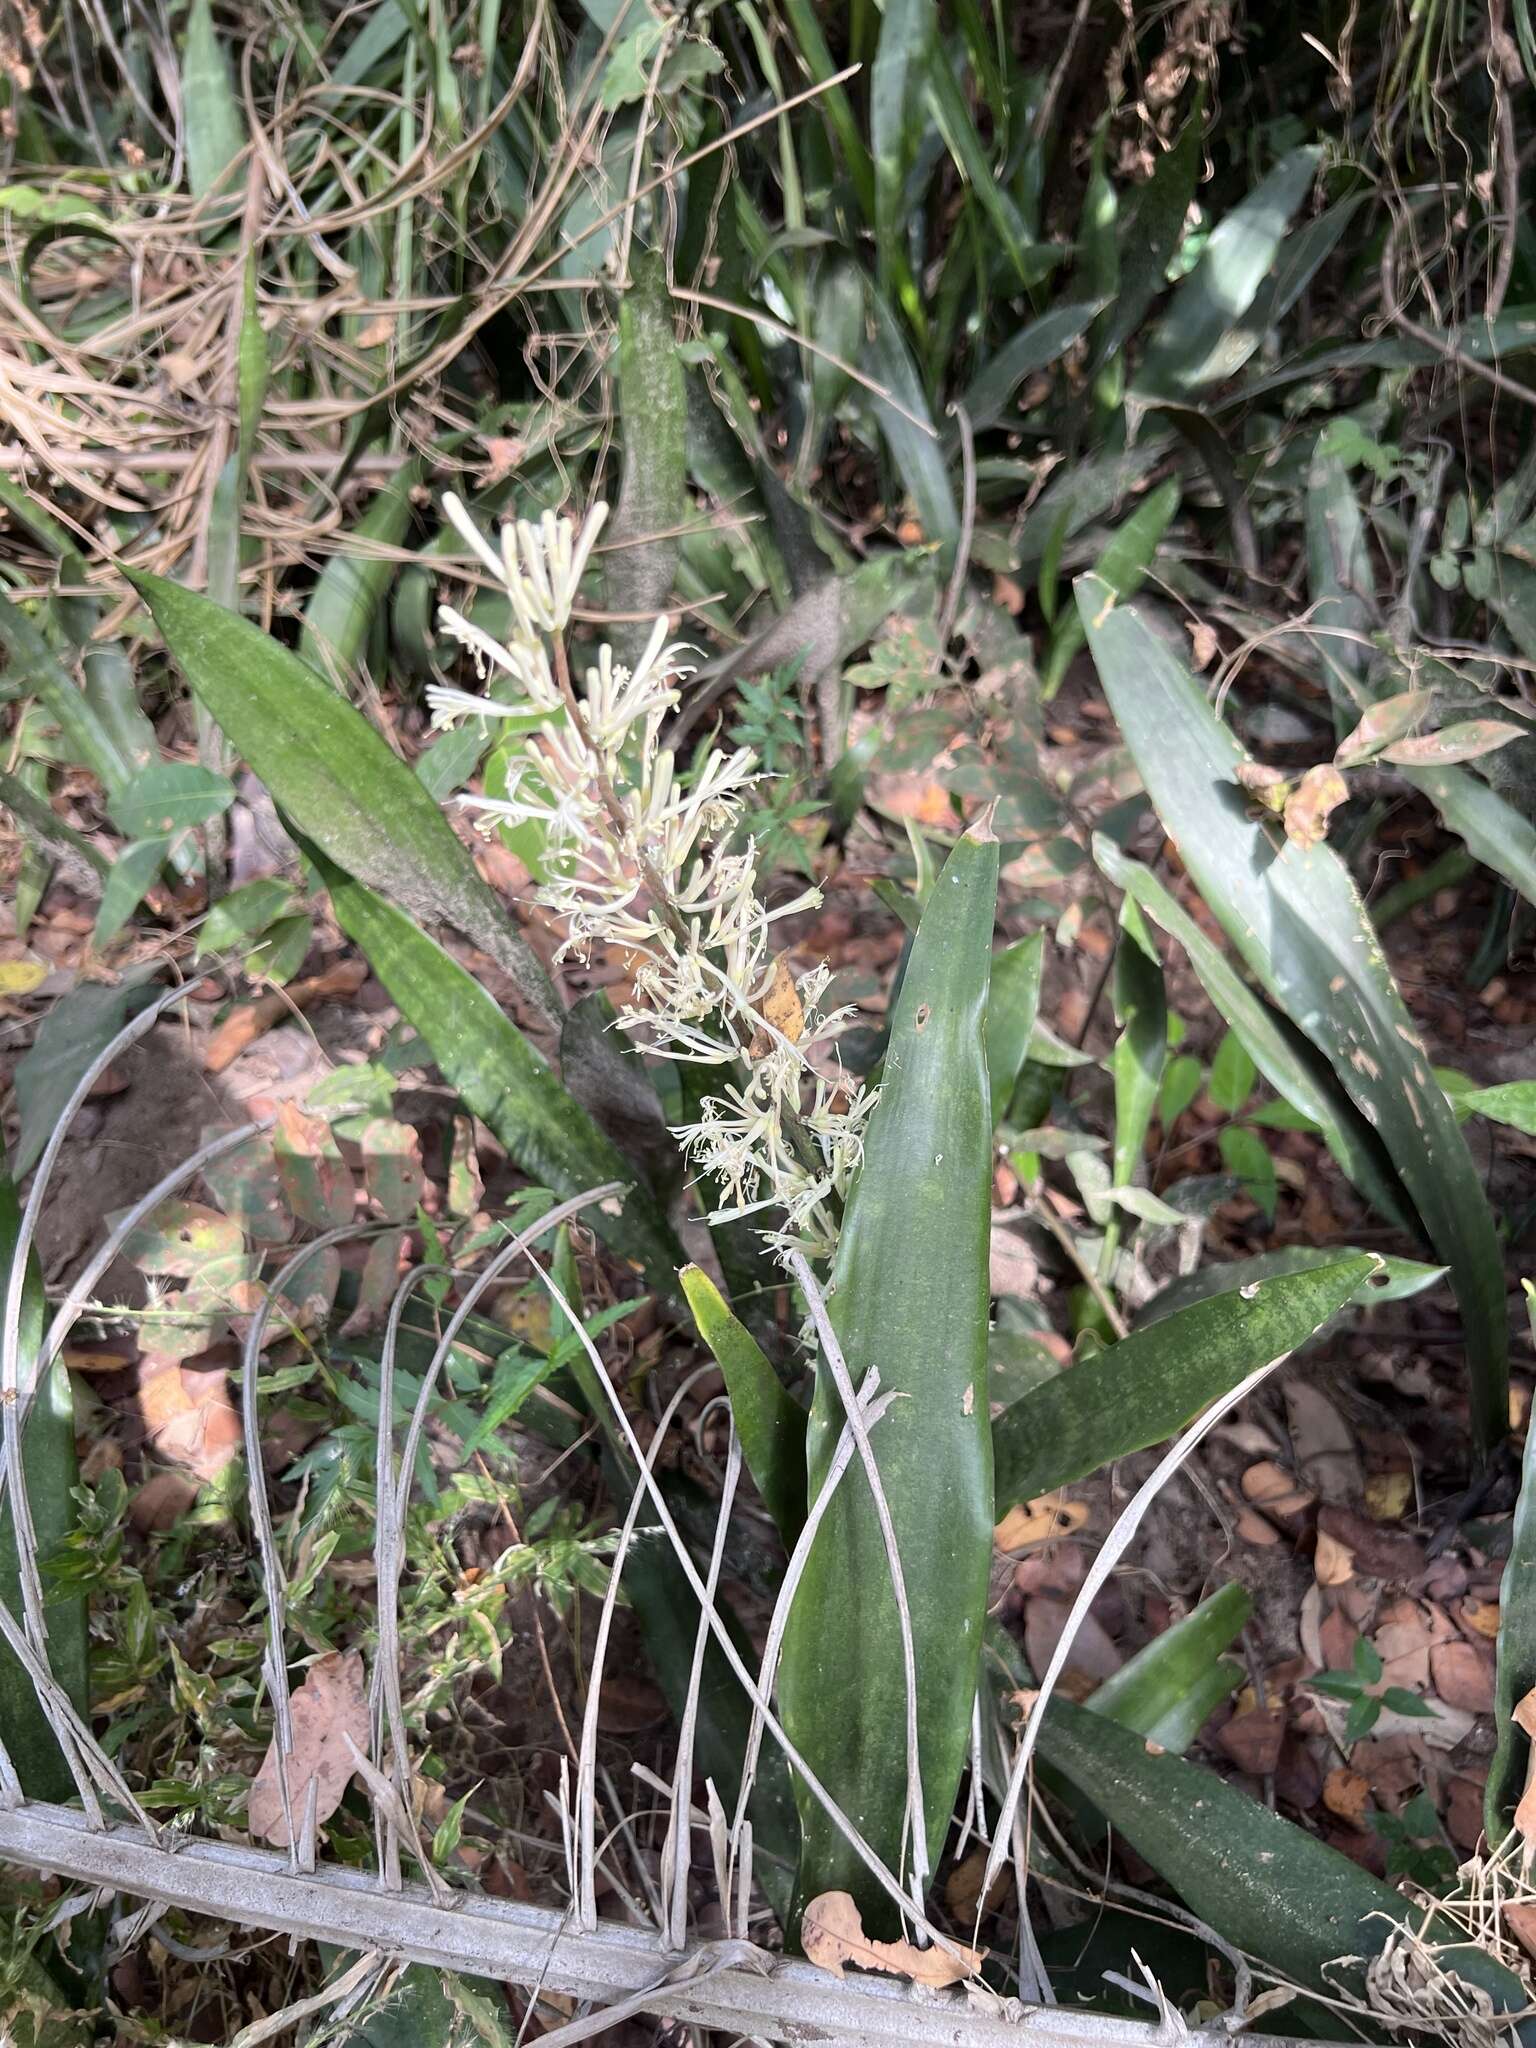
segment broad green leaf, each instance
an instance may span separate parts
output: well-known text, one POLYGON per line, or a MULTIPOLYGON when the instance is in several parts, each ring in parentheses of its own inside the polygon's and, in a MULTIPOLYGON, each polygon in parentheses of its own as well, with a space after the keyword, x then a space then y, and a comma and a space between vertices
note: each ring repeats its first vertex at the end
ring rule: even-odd
MULTIPOLYGON (((561 1084, 489 993, 403 913, 312 849, 340 925, 360 948, 405 1019, 419 1032, 441 1072, 469 1109, 489 1127, 515 1164, 563 1198, 611 1181, 631 1183, 634 1171, 561 1084)), ((585 1220, 622 1255, 642 1264, 650 1285, 665 1295, 675 1294, 683 1255, 668 1225, 638 1189, 632 1187, 586 1212, 585 1220)), ((314 682, 339 704, 328 686, 314 682)))
POLYGON ((156 993, 143 982, 125 979, 114 986, 84 982, 66 994, 44 1020, 31 1047, 17 1063, 13 1083, 20 1121, 10 1171, 19 1181, 36 1164, 55 1129, 70 1096, 86 1070, 123 1027, 156 993))
POLYGON ((698 1266, 686 1266, 678 1276, 699 1332, 724 1374, 732 1415, 746 1463, 787 1546, 792 1546, 806 1518, 806 1413, 791 1397, 749 1330, 738 1320, 709 1277, 698 1266))
POLYGON ((1517 807, 1482 780, 1475 772, 1455 766, 1409 768, 1403 771, 1408 781, 1434 804, 1446 828, 1462 839, 1468 851, 1526 898, 1536 904, 1536 827, 1517 807))
POLYGON ((170 853, 172 841, 167 837, 156 836, 132 841, 122 846, 106 875, 92 936, 92 944, 97 950, 106 949, 122 930, 155 880, 170 853))
POLYGON ((1164 1441, 1257 1368, 1297 1349, 1329 1318, 1355 1296, 1374 1266, 1368 1254, 1339 1258, 1320 1268, 1266 1279, 1200 1302, 1132 1333, 1021 1398, 996 1421, 992 1435, 998 1512, 1086 1477, 1114 1460, 1164 1441))
MULTIPOLYGON (((1199 1301, 1231 1293, 1256 1282, 1330 1266, 1343 1256, 1368 1258, 1372 1255, 1348 1246, 1334 1249, 1306 1246, 1290 1246, 1232 1261, 1211 1262, 1173 1281, 1156 1293, 1136 1315, 1138 1328, 1159 1321, 1199 1301)), ((1447 1268, 1383 1255, 1366 1275, 1352 1300, 1352 1306, 1409 1299, 1445 1278, 1447 1268)))
POLYGON ((49 192, 29 183, 0 187, 0 213, 43 227, 80 227, 109 230, 111 226, 110 218, 97 207, 74 194, 49 192))
POLYGON ((1204 1070, 1199 1059, 1189 1054, 1179 1054, 1168 1063, 1159 1094, 1158 1115, 1166 1136, 1178 1119, 1194 1102, 1202 1087, 1204 1070))
POLYGON ((1205 1720, 1245 1680, 1244 1666, 1222 1654, 1239 1635, 1252 1614, 1252 1601, 1247 1589, 1235 1582, 1227 1584, 1151 1641, 1099 1687, 1085 1703, 1091 1712, 1102 1714, 1165 1749, 1181 1755, 1194 1740, 1205 1720))
POLYGON ((1129 859, 1114 842, 1098 834, 1093 842, 1096 861, 1107 879, 1134 895, 1148 915, 1183 947, 1208 996, 1239 1037, 1265 1079, 1320 1130, 1343 1170, 1385 1217, 1411 1230, 1413 1213, 1379 1142, 1319 1053, 1284 1016, 1271 1009, 1244 981, 1224 954, 1152 871, 1129 859))
POLYGON ((1527 1135, 1536 1136, 1536 1080, 1503 1084, 1462 1092, 1454 1100, 1453 1106, 1458 1117, 1475 1114, 1514 1128, 1527 1135))
POLYGON ((1115 1115, 1112 1173, 1116 1187, 1127 1188, 1139 1167, 1162 1080, 1167 1054, 1167 1006, 1161 962, 1139 907, 1129 895, 1122 900, 1113 982, 1114 1011, 1121 1030, 1110 1063, 1114 1081, 1115 1115))
POLYGON ((227 950, 251 941, 291 907, 295 894, 294 885, 282 877, 271 876, 256 879, 232 891, 213 905, 198 931, 198 956, 227 950))
MULTIPOLYGON (((1360 1968, 1337 1967, 1342 1959, 1378 1956, 1395 1928, 1421 1925, 1423 1911, 1353 1861, 1208 1770, 1150 1748, 1145 1737, 1103 1716, 1057 1698, 1045 1718, 1039 1742, 1040 1757, 1099 1808, 1122 1837, 1179 1893, 1188 1907, 1227 1941, 1262 1960, 1281 1977, 1322 1993, 1351 1987, 1357 1999, 1363 1990, 1360 1968)), ((1492 1995, 1497 2010, 1523 2011, 1527 1994, 1516 1975, 1470 1944, 1439 1960, 1492 1995)), ((1437 1934, 1451 1942, 1456 1934, 1449 1924, 1437 1934)))
POLYGON ((1133 383, 1137 397, 1150 401, 1187 397, 1227 371, 1220 345, 1248 311, 1278 253, 1289 222, 1311 188, 1321 153, 1313 146, 1291 151, 1214 229, 1196 266, 1177 290, 1172 303, 1156 330, 1133 383))
MULTIPOLYGON (((71 1492, 78 1483, 73 1397, 68 1371, 59 1359, 34 1398, 23 1440, 22 1463, 42 1579, 49 1667, 80 1715, 89 1718, 87 1603, 83 1592, 59 1592, 50 1587, 47 1567, 75 1526, 76 1511, 71 1492)), ((74 1781, 37 1700, 31 1679, 7 1645, 0 1643, 0 1718, 5 1744, 28 1798, 65 1803, 75 1796, 74 1781)), ((46 1304, 36 1255, 28 1258, 22 1297, 17 1379, 22 1390, 31 1384, 43 1335, 46 1304)), ((10 1487, 0 1515, 0 1597, 19 1623, 23 1610, 10 1487)), ((9 1273, 20 1225, 20 1207, 12 1180, 0 1168, 0 1272, 9 1273)))
POLYGON ((211 0, 191 0, 182 65, 182 103, 185 125, 188 180, 193 198, 199 202, 219 193, 246 142, 245 124, 235 95, 229 62, 213 20, 211 0))
POLYGON ((421 924, 441 919, 454 925, 507 972, 526 999, 557 1025, 561 1012, 548 978, 429 794, 362 715, 298 657, 205 597, 142 571, 129 576, 149 603, 172 656, 197 696, 294 825, 344 871, 365 878, 421 924))
POLYGON ((1004 1116, 1027 1057, 1037 1019, 1046 935, 1041 930, 993 954, 986 1021, 988 1073, 994 1118, 1004 1116))
MULTIPOLYGON (((1181 495, 1181 482, 1174 476, 1149 493, 1116 531, 1095 562, 1093 572, 1122 598, 1138 591, 1156 554, 1157 547, 1177 511, 1181 495)), ((1041 680, 1041 702, 1049 702, 1056 695, 1070 662, 1084 642, 1083 626, 1074 607, 1058 616, 1041 680)))
POLYGON ((1327 843, 1308 848, 1276 837, 1249 811, 1235 777, 1246 755, 1206 702, 1202 690, 1133 608, 1118 607, 1104 587, 1085 577, 1076 589, 1100 679, 1149 794, 1193 879, 1250 969, 1325 1058, 1386 1147, 1440 1257, 1450 1266, 1466 1333, 1475 1434, 1486 1449, 1507 1429, 1508 1344, 1501 1254, 1486 1197, 1459 1128, 1382 956, 1377 937, 1345 866, 1327 843))
POLYGON ((1087 300, 1059 305, 1027 324, 982 364, 967 387, 962 401, 973 430, 978 433, 1003 422, 1015 394, 1028 377, 1058 361, 1086 331, 1102 307, 1098 300, 1087 300))
POLYGON ((131 777, 112 794, 107 807, 114 823, 128 838, 168 837, 220 815, 234 799, 235 788, 228 778, 195 763, 180 761, 155 761, 131 777))
POLYGON ((1245 1107, 1253 1091, 1256 1079, 1255 1063, 1235 1030, 1229 1029, 1220 1042, 1211 1066, 1208 1089, 1214 1105, 1228 1116, 1236 1115, 1245 1107))
POLYGON ((1121 226, 1118 289, 1114 303, 1106 312, 1101 350, 1106 358, 1119 350, 1140 326, 1145 313, 1166 282, 1168 270, 1183 235, 1200 172, 1204 151, 1203 123, 1196 115, 1186 120, 1173 147, 1159 158, 1150 180, 1141 187, 1121 226))
POLYGON ((1277 1179, 1272 1154, 1256 1132, 1244 1126, 1233 1126, 1221 1132, 1218 1140, 1220 1155, 1226 1170, 1242 1182, 1244 1192, 1260 1210, 1268 1224, 1273 1225, 1277 1200, 1277 1179))
MULTIPOLYGON (((883 1087, 865 1139, 863 1166, 848 1200, 829 1293, 830 1312, 854 1387, 877 1365, 883 1392, 900 1394, 871 1437, 902 1560, 916 1661, 919 1746, 930 1867, 937 1862, 968 1748, 987 1596, 993 1529, 987 1387, 988 1253, 992 1131, 985 1050, 985 1014, 998 869, 997 843, 966 836, 941 871, 913 943, 892 1018, 883 1087)), ((899 1624, 875 1504, 857 1459, 832 1497, 792 1607, 784 1643, 779 1689, 785 1727, 834 1797, 894 1871, 902 1868, 906 1769, 905 1688, 899 1624)), ((801 1904, 828 1888, 852 1892, 871 1931, 891 1924, 892 1906, 816 1804, 802 1797, 801 1904)), ((819 1369, 808 1440, 808 1498, 818 1494, 845 1423, 843 1407, 824 1361, 819 1369)))
POLYGON ((347 536, 339 540, 306 603, 298 653, 303 660, 345 693, 400 564, 392 557, 406 536, 412 515, 412 493, 421 476, 421 463, 411 459, 379 490, 347 536))

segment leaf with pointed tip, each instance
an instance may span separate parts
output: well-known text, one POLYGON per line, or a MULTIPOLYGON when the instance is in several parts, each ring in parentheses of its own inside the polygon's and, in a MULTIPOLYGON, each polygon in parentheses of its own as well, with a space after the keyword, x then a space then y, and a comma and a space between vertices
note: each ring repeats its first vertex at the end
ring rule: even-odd
POLYGON ((1357 1294, 1376 1262, 1359 1253, 1316 1269, 1259 1281, 1191 1306, 1133 1333, 1022 1396, 995 1421, 992 1432, 996 1503, 998 1511, 1079 1480, 1124 1456, 1168 1439, 1259 1367, 1298 1349, 1325 1322, 1357 1294))
POLYGON ((379 889, 420 923, 450 922, 501 966, 529 1002, 557 1027, 562 1013, 548 977, 428 792, 361 713, 294 654, 201 594, 145 572, 129 572, 130 579, 149 604, 171 655, 195 694, 292 822, 340 868, 379 889))
POLYGON ((807 1514, 805 1446, 807 1414, 791 1397, 751 1333, 734 1314, 712 1281, 698 1266, 685 1266, 679 1277, 700 1334, 724 1374, 732 1415, 747 1465, 787 1547, 795 1542, 807 1514))
POLYGON ((1385 1146, 1438 1253, 1450 1267, 1465 1328, 1475 1432, 1485 1450, 1507 1430, 1508 1341, 1502 1257, 1486 1195, 1454 1114, 1436 1081, 1348 871, 1330 846, 1276 842, 1247 806, 1236 776, 1247 755, 1207 703, 1204 692, 1133 606, 1120 606, 1094 578, 1082 578, 1076 592, 1099 676, 1144 784, 1188 871, 1248 967, 1320 1052, 1385 1146))

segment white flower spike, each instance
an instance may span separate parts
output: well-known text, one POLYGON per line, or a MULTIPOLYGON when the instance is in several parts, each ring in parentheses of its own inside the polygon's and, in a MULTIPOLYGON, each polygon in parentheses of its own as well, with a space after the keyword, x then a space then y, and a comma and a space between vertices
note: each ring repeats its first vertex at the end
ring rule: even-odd
POLYGON ((585 673, 578 719, 569 713, 556 677, 568 673, 562 638, 608 507, 596 504, 580 529, 553 514, 504 524, 494 549, 456 498, 444 505, 456 530, 507 593, 516 630, 505 646, 445 605, 438 612, 443 631, 468 649, 482 678, 495 671, 516 681, 521 701, 506 703, 435 685, 427 691, 435 727, 475 715, 542 717, 501 798, 461 796, 482 831, 535 821, 544 829, 542 902, 565 924, 563 951, 586 955, 595 944, 627 953, 636 1000, 618 1022, 659 1055, 723 1071, 721 1089, 701 1099, 698 1119, 674 1131, 687 1156, 723 1190, 716 1220, 780 1212, 783 1226, 763 1233, 775 1249, 831 1257, 842 1200, 858 1168, 874 1094, 815 1069, 808 1055, 833 1037, 850 1012, 819 1010, 831 970, 821 965, 794 982, 799 1028, 786 1031, 762 1007, 782 973, 772 958, 770 926, 822 901, 814 886, 771 911, 759 898, 756 845, 741 840, 743 801, 761 771, 750 750, 712 754, 686 776, 659 736, 692 650, 668 639, 669 620, 659 617, 632 671, 603 643, 585 673))

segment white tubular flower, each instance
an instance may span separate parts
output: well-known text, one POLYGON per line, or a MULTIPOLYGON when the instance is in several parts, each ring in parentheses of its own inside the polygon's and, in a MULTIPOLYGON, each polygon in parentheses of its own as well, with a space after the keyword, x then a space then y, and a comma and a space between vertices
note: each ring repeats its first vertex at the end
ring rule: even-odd
POLYGON ((518 640, 503 644, 445 604, 437 609, 438 624, 448 635, 472 652, 478 676, 483 680, 493 667, 513 678, 526 694, 533 708, 554 713, 562 707, 559 692, 550 669, 548 650, 538 639, 518 640))
POLYGON ((769 1245, 823 1259, 834 1251, 841 1205, 861 1162, 863 1133, 876 1096, 825 1072, 830 1042, 850 1012, 819 1010, 831 972, 823 964, 794 981, 799 1015, 774 1024, 766 1013, 784 978, 783 958, 773 958, 773 925, 822 901, 813 885, 772 909, 760 899, 756 843, 741 836, 744 802, 762 772, 752 751, 713 752, 686 775, 660 737, 688 652, 659 617, 632 671, 603 644, 585 671, 581 718, 570 718, 554 675, 566 673, 559 641, 608 508, 596 505, 580 530, 553 515, 503 526, 494 548, 454 498, 444 503, 455 529, 507 592, 516 630, 505 646, 446 606, 438 613, 444 631, 469 650, 482 677, 495 670, 516 680, 523 701, 512 706, 434 685, 427 693, 437 727, 465 717, 537 714, 543 720, 510 770, 503 797, 461 796, 482 830, 536 822, 544 834, 539 900, 563 921, 562 955, 606 946, 627 957, 634 999, 618 1019, 649 1051, 695 1065, 727 1070, 693 1122, 674 1132, 691 1163, 720 1187, 723 1204, 710 1220, 777 1213, 783 1226, 763 1232, 769 1245))
POLYGON ((578 535, 571 521, 546 510, 536 525, 526 519, 502 524, 498 551, 480 531, 460 499, 449 493, 443 499, 444 511, 459 535, 505 589, 521 635, 532 641, 542 634, 563 633, 568 626, 579 586, 610 510, 605 502, 594 503, 578 535))

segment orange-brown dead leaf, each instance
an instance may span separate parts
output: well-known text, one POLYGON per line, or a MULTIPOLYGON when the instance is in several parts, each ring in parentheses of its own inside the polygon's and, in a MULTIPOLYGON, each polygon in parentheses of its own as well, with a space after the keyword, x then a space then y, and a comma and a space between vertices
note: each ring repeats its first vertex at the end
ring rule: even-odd
MULTIPOLYGON (((354 1773, 355 1764, 347 1737, 366 1755, 371 1734, 362 1653, 352 1650, 326 1654, 311 1665, 301 1686, 290 1696, 293 1742, 287 1772, 294 1826, 302 1827, 311 1782, 315 1787, 315 1820, 317 1828, 335 1812, 354 1773)), ((280 1847, 289 1847, 290 1837, 282 1806, 275 1737, 252 1784, 248 1807, 248 1824, 251 1835, 280 1847)))
POLYGON ((1536 1962, 1536 1903, 1526 1902, 1508 1902, 1504 1908, 1504 1923, 1530 1958, 1536 1962))
POLYGON ((957 1946, 955 1955, 934 1947, 922 1951, 904 1940, 885 1942, 866 1936, 857 1904, 849 1893, 834 1890, 814 1898, 805 1909, 801 1924, 802 1948, 808 1960, 837 1977, 843 1977, 847 1965, 894 1974, 914 1982, 940 1988, 960 1983, 980 1969, 985 1953, 957 1946))
POLYGON ((1073 1533, 1087 1521, 1089 1511, 1086 1504, 1065 1501, 1058 1492, 1033 1501, 1013 1506, 994 1530, 994 1542, 1000 1550, 1013 1551, 1073 1533))
POLYGON ((1365 1817, 1370 1798, 1370 1787, 1365 1777, 1345 1765, 1329 1770, 1324 1779, 1322 1799, 1328 1810, 1357 1830, 1364 1830, 1366 1823, 1365 1817))
POLYGON ((754 1033, 748 1047, 748 1057, 754 1060, 762 1059, 775 1049, 781 1038, 797 1044, 804 1032, 804 1011, 793 971, 785 954, 780 953, 774 958, 770 984, 758 1007, 770 1030, 760 1026, 754 1033))
POLYGON ((1344 777, 1331 762, 1309 768, 1286 800, 1283 817, 1287 839, 1304 848, 1315 847, 1326 837, 1329 817, 1334 809, 1347 800, 1348 788, 1344 777))
POLYGON ((242 1440, 241 1421, 230 1396, 227 1375, 222 1369, 191 1372, 176 1362, 147 1356, 141 1361, 137 1399, 141 1419, 157 1453, 206 1483, 219 1476, 234 1458, 242 1440))
POLYGON ((1354 1554, 1348 1547, 1320 1528, 1318 1533, 1314 1564, 1315 1577, 1320 1586, 1335 1587, 1348 1583, 1354 1577, 1354 1554))

